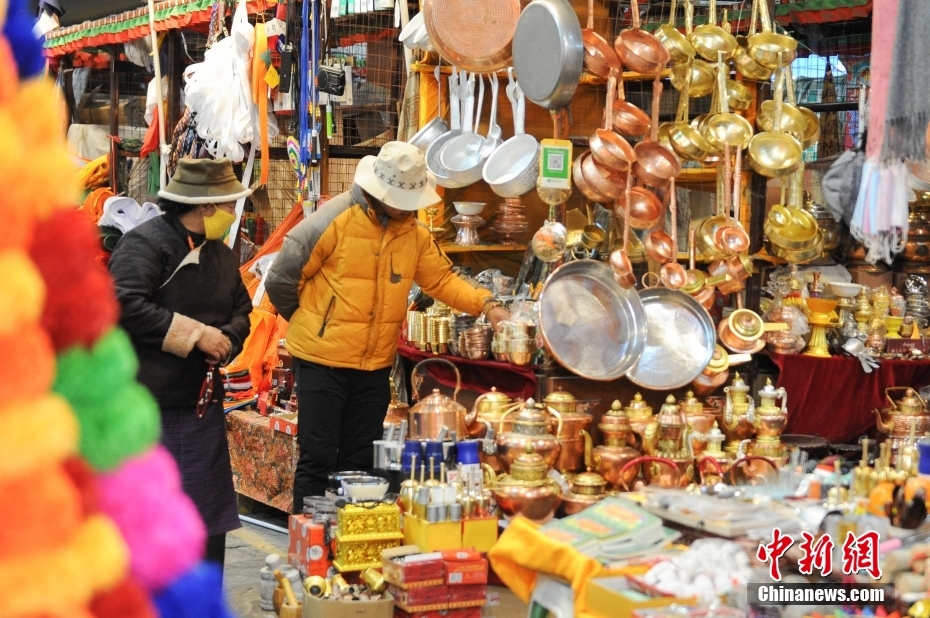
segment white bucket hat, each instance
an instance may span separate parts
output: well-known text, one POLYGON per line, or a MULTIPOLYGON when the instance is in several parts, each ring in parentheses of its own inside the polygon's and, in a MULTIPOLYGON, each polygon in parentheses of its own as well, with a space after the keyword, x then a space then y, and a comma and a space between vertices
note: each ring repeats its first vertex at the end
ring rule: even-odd
POLYGON ((406 211, 413 211, 434 205, 443 200, 435 191, 436 181, 435 176, 428 171, 425 158, 421 150, 409 143, 393 141, 385 144, 377 156, 366 156, 359 163, 355 173, 354 182, 371 196, 393 208, 406 211))

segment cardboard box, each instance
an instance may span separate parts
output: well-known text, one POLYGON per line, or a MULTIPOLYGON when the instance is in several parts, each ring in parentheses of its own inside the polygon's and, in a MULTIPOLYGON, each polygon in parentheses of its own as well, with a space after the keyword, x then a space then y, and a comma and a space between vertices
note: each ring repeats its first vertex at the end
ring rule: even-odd
POLYGON ((382 573, 386 581, 399 587, 406 588, 440 585, 445 585, 445 565, 439 552, 432 554, 421 554, 409 557, 385 559, 382 565, 382 573))
POLYGON ((497 542, 499 533, 499 522, 497 517, 486 517, 484 518, 476 518, 463 520, 462 524, 463 528, 462 535, 462 547, 472 547, 483 553, 487 553, 493 546, 497 542))
POLYGON ((450 598, 449 589, 451 587, 444 585, 425 587, 418 587, 405 589, 392 585, 387 586, 389 591, 395 599, 396 603, 404 606, 411 607, 431 606, 448 603, 450 598))
POLYGON ((329 555, 329 548, 326 543, 326 531, 324 526, 313 522, 312 515, 290 515, 288 531, 289 540, 288 559, 289 564, 300 571, 305 576, 320 576, 325 577, 330 566, 329 555))
POLYGON ((449 586, 446 587, 449 593, 448 600, 450 604, 469 602, 475 602, 479 601, 483 604, 487 598, 487 586, 483 584, 471 585, 449 586))
POLYGON ((601 618, 632 618, 633 613, 636 609, 663 607, 674 604, 683 605, 696 605, 696 598, 682 598, 667 596, 652 596, 638 590, 630 578, 622 576, 613 577, 597 578, 590 580, 585 591, 585 600, 587 611, 594 616, 601 618))
POLYGON ((448 521, 431 523, 407 514, 404 518, 403 526, 404 530, 404 543, 416 545, 424 552, 431 552, 449 549, 458 549, 462 547, 462 523, 448 521))
POLYGON ((269 423, 271 428, 275 431, 281 432, 287 435, 296 436, 297 434, 297 413, 289 413, 287 414, 277 414, 269 416, 269 423))
POLYGON ((305 594, 303 605, 303 618, 393 618, 394 612, 394 600, 389 593, 385 593, 385 598, 377 601, 336 601, 319 599, 305 594))
POLYGON ((394 618, 482 618, 482 611, 480 607, 472 607, 474 608, 455 609, 436 611, 420 612, 410 613, 395 607, 394 618))
POLYGON ((484 559, 473 561, 469 561, 445 562, 446 574, 446 583, 451 586, 456 585, 466 585, 487 584, 488 578, 488 561, 484 559))

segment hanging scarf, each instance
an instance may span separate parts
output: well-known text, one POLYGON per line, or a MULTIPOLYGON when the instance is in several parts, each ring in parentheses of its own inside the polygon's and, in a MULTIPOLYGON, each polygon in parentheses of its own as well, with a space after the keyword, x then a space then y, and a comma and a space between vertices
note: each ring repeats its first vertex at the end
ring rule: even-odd
POLYGON ((266 184, 268 180, 269 168, 269 134, 268 97, 266 80, 270 64, 270 52, 268 48, 268 41, 264 23, 258 22, 255 27, 255 44, 253 50, 252 77, 252 94, 253 100, 258 107, 258 129, 260 134, 261 152, 261 184, 266 184))

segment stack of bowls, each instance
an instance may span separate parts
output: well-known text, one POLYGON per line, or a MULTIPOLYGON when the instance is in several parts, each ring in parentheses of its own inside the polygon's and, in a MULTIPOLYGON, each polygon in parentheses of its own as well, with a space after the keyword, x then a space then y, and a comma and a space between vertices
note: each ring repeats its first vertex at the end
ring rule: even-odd
POLYGON ((450 345, 450 349, 452 353, 458 356, 464 356, 464 332, 469 328, 473 327, 477 318, 468 314, 458 313, 454 313, 452 321, 452 329, 450 345))
POLYGON ((823 252, 824 236, 816 221, 810 213, 799 208, 780 205, 775 205, 771 210, 765 222, 764 231, 769 242, 772 254, 790 263, 799 264, 809 262, 821 256, 823 252))
POLYGON ((474 360, 482 360, 487 358, 491 350, 492 329, 488 326, 476 324, 471 327, 463 331, 460 341, 460 351, 462 356, 474 360))

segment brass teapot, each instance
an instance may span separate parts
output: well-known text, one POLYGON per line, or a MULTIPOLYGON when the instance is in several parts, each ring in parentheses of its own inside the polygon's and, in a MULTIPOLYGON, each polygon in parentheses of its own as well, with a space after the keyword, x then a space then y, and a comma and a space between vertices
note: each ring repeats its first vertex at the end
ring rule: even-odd
POLYGON ((685 398, 680 402, 681 409, 685 413, 688 424, 691 430, 690 437, 691 448, 696 458, 702 456, 708 445, 707 434, 711 429, 715 422, 715 415, 704 410, 704 403, 696 397, 693 392, 689 390, 686 394, 685 398))
MULTIPOLYGON (((665 403, 658 414, 655 432, 648 432, 645 445, 647 454, 673 461, 679 471, 678 486, 687 487, 692 481, 694 469, 694 455, 691 445, 690 436, 691 430, 688 424, 687 417, 672 395, 668 395, 665 403)), ((661 473, 656 471, 661 467, 653 464, 643 467, 643 475, 647 484, 654 484, 661 473)))
POLYGON ((411 381, 414 398, 418 398, 418 389, 423 379, 418 376, 417 369, 426 362, 442 362, 452 367, 456 376, 456 387, 452 398, 444 395, 437 389, 409 409, 409 440, 438 440, 444 433, 455 432, 457 439, 465 439, 469 434, 469 429, 475 425, 477 416, 475 412, 468 412, 464 406, 455 400, 461 386, 461 378, 458 368, 450 361, 440 358, 430 358, 417 363, 412 372, 411 381))
POLYGON ((631 446, 642 448, 646 438, 647 431, 650 426, 655 424, 655 418, 652 407, 645 401, 640 393, 636 393, 633 399, 624 410, 629 420, 629 424, 637 438, 636 444, 631 444, 631 446))
POLYGON ((771 379, 767 379, 765 387, 759 393, 760 405, 752 411, 751 416, 746 416, 753 426, 756 436, 756 440, 750 447, 749 454, 770 458, 781 464, 787 456, 787 449, 780 441, 780 436, 783 432, 788 422, 787 407, 787 393, 783 386, 777 389, 772 384, 771 379), (775 404, 780 398, 781 406, 775 404))
MULTIPOLYGON (((593 448, 590 466, 603 476, 615 490, 631 485, 640 473, 640 468, 636 466, 626 467, 629 462, 641 456, 641 452, 633 446, 637 438, 631 427, 629 418, 621 403, 615 400, 611 405, 611 409, 602 416, 598 428, 603 436, 604 443, 593 448), (625 468, 627 473, 620 474, 625 468)), ((586 452, 592 439, 586 430, 583 434, 586 452)))
POLYGON ((561 448, 559 457, 554 467, 562 473, 571 473, 576 472, 584 468, 584 441, 582 433, 590 428, 594 420, 592 415, 578 410, 578 401, 573 394, 560 388, 548 394, 543 401, 544 405, 557 411, 562 419, 563 429, 560 434, 561 448))
POLYGON ((750 393, 750 388, 741 377, 738 372, 735 372, 733 382, 723 390, 727 399, 724 407, 723 424, 721 428, 728 441, 725 447, 725 452, 735 455, 738 451, 741 443, 752 438, 754 434, 754 427, 750 418, 754 418, 755 403, 750 393))
MULTIPOLYGON (((399 401, 397 391, 396 384, 392 376, 389 379, 391 395, 391 400, 389 404, 384 422, 385 425, 399 425, 403 422, 408 421, 409 413, 409 404, 399 401)), ((401 436, 401 440, 406 439, 406 436, 401 436)))
POLYGON ((504 471, 509 473, 512 464, 517 456, 526 449, 528 445, 532 447, 533 452, 541 456, 548 467, 552 468, 558 460, 561 450, 560 436, 562 435, 563 425, 561 415, 555 409, 538 404, 532 398, 510 407, 501 418, 499 428, 503 427, 507 419, 512 416, 512 430, 505 432, 499 430, 496 438, 498 459, 504 471), (557 435, 550 434, 551 425, 551 414, 557 418, 557 435))
POLYGON ((894 461, 898 453, 906 444, 910 431, 912 419, 914 420, 916 436, 922 436, 930 430, 930 413, 924 400, 914 389, 907 387, 887 387, 885 393, 891 407, 875 411, 878 431, 889 436, 891 443, 892 455, 891 459, 894 461), (891 398, 891 391, 904 390, 905 396, 896 401, 891 398))
POLYGON ((526 442, 524 451, 513 459, 509 474, 502 475, 492 485, 491 492, 495 501, 505 515, 509 516, 522 515, 537 523, 545 523, 552 518, 561 501, 561 489, 557 482, 547 476, 550 467, 541 455, 535 452, 531 442, 526 442))

